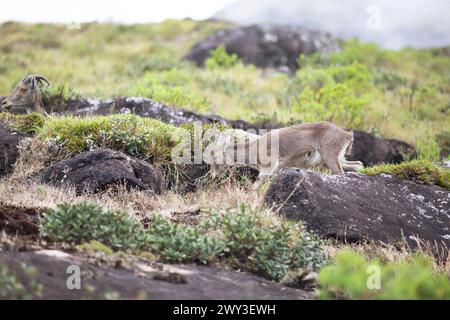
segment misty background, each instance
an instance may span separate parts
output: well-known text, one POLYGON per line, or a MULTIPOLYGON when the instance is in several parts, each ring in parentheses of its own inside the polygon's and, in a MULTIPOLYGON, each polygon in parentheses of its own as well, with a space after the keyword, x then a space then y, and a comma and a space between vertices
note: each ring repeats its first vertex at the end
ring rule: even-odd
POLYGON ((403 0, 399 1, 385 0, 258 0, 176 0, 154 1, 135 0, 121 1, 91 0, 63 1, 39 0, 41 1, 23 0, 19 2, 4 2, 0 14, 0 21, 79 23, 92 21, 126 23, 143 23, 158 22, 168 19, 176 19, 191 18, 199 20, 214 18, 228 21, 243 25, 262 24, 297 25, 329 32, 333 35, 344 39, 357 37, 364 41, 373 41, 386 48, 398 49, 407 46, 420 47, 434 47, 450 45, 450 1, 442 0, 403 0))

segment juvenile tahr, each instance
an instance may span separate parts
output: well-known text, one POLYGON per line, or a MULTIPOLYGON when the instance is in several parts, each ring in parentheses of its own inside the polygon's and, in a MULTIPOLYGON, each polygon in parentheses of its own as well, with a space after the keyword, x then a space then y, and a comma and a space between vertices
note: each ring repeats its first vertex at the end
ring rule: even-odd
POLYGON ((351 153, 353 139, 353 131, 347 131, 329 122, 317 122, 297 125, 280 129, 272 130, 251 142, 225 146, 223 149, 214 150, 212 156, 211 175, 215 177, 226 169, 231 164, 242 164, 254 166, 259 170, 260 183, 280 168, 289 167, 298 167, 308 169, 323 165, 329 169, 333 175, 347 171, 356 171, 364 167, 361 161, 346 161, 345 156, 351 153))
POLYGON ((45 115, 47 114, 44 108, 39 90, 38 89, 38 85, 42 85, 44 81, 48 86, 49 84, 47 79, 41 75, 37 74, 27 75, 21 82, 20 81, 17 85, 4 101, 2 103, 2 109, 9 112, 16 113, 25 113, 29 114, 33 112, 37 112, 45 115))

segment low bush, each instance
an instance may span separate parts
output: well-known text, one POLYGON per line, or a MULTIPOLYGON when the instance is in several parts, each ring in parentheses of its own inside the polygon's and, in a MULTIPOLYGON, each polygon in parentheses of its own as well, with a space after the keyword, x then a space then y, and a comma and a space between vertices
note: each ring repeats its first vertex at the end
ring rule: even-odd
POLYGON ((144 247, 147 237, 140 223, 123 212, 115 210, 105 210, 101 207, 93 203, 85 202, 81 202, 77 204, 64 203, 57 206, 55 210, 47 212, 42 220, 41 231, 42 235, 52 241, 60 241, 69 243, 75 245, 94 240, 98 241, 111 248, 117 250, 136 250, 144 247))
POLYGON ((221 261, 233 267, 246 270, 270 279, 281 280, 287 272, 306 269, 317 269, 325 262, 325 255, 322 248, 322 241, 307 232, 298 224, 284 220, 267 211, 252 211, 248 206, 212 213, 197 225, 187 225, 179 223, 171 223, 159 215, 154 214, 147 229, 123 212, 103 209, 96 204, 83 202, 78 204, 60 204, 55 211, 47 213, 42 222, 42 235, 50 240, 78 244, 95 240, 115 250, 129 250, 139 253, 146 251, 157 256, 160 260, 170 262, 195 262, 205 264, 221 261))
POLYGON ((224 212, 212 214, 209 219, 204 222, 205 226, 212 227, 222 234, 224 243, 223 254, 229 261, 233 265, 253 273, 272 279, 281 280, 287 272, 299 269, 318 269, 326 259, 322 249, 322 242, 315 236, 305 231, 300 224, 281 219, 269 211, 253 210, 243 204, 239 209, 230 209, 224 212))
POLYGON ((440 167, 427 160, 413 160, 397 164, 384 164, 362 169, 361 172, 370 175, 375 175, 383 173, 394 175, 402 179, 410 180, 420 184, 433 185, 437 185, 450 190, 450 169, 440 167))
POLYGON ((432 258, 420 255, 413 256, 410 260, 393 263, 382 263, 378 260, 367 260, 363 255, 348 251, 342 251, 337 254, 333 263, 322 269, 318 276, 319 296, 323 299, 333 299, 337 298, 344 299, 450 299, 450 280, 447 275, 433 272, 432 258))
POLYGON ((240 60, 236 54, 229 54, 226 49, 224 45, 223 44, 210 51, 210 56, 205 62, 205 64, 206 68, 210 69, 221 68, 229 68, 234 66, 239 63, 240 60))

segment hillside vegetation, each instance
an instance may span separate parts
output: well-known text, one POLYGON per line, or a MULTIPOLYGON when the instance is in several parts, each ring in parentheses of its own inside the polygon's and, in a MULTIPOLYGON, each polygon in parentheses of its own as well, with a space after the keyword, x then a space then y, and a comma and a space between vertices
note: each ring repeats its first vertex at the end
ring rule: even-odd
POLYGON ((252 66, 245 66, 235 57, 230 56, 220 47, 202 70, 181 59, 195 42, 221 28, 230 26, 221 22, 168 20, 162 23, 145 25, 83 24, 79 30, 73 30, 64 25, 5 23, 0 26, 0 93, 5 96, 26 73, 42 73, 54 84, 48 89, 50 94, 107 98, 129 95, 139 95, 177 106, 205 113, 215 113, 225 117, 255 122, 268 121, 286 124, 322 120, 329 120, 346 127, 365 130, 380 136, 398 138, 415 145, 425 158, 439 159, 439 148, 448 148, 450 120, 450 59, 443 49, 426 50, 406 49, 398 51, 383 50, 375 45, 352 40, 342 43, 343 51, 324 57, 299 57, 300 68, 295 75, 260 70, 252 66))
MULTIPOLYGON (((0 203, 18 210, 31 209, 37 212, 33 245, 78 253, 88 251, 101 252, 106 256, 132 256, 159 263, 195 263, 243 271, 302 289, 312 280, 312 287, 320 290, 317 298, 332 299, 450 299, 448 251, 431 259, 435 252, 420 243, 415 253, 404 242, 392 244, 376 242, 352 244, 322 239, 301 222, 289 220, 272 207, 264 206, 264 194, 270 182, 255 190, 248 176, 238 174, 214 181, 205 173, 193 192, 184 192, 171 181, 181 180, 182 165, 171 163, 171 150, 180 143, 182 130, 195 136, 193 124, 177 126, 154 119, 131 114, 76 117, 70 116, 15 115, 1 112, 0 121, 11 128, 30 135, 19 143, 17 161, 0 183, 0 203), (39 178, 42 170, 62 159, 68 159, 95 148, 110 148, 150 163, 154 168, 163 172, 170 183, 161 195, 149 190, 128 189, 120 184, 95 193, 77 193, 71 184, 61 187, 45 183, 39 178), (374 290, 367 286, 367 269, 374 266, 382 273, 383 287, 374 290)), ((43 88, 44 101, 82 97, 106 99, 123 96, 141 96, 174 106, 251 122, 269 122, 283 125, 328 120, 347 128, 364 130, 378 136, 402 139, 418 148, 419 158, 397 164, 383 164, 363 169, 358 175, 388 174, 425 185, 443 195, 450 187, 450 170, 437 161, 447 156, 450 144, 450 59, 447 51, 439 49, 427 50, 405 49, 398 51, 383 50, 375 45, 352 40, 341 43, 343 50, 326 56, 315 55, 298 57, 299 70, 294 74, 259 69, 242 63, 237 56, 228 54, 224 47, 217 47, 202 69, 182 59, 194 43, 215 31, 231 25, 215 21, 169 20, 161 23, 144 25, 84 24, 77 31, 63 25, 5 23, 0 26, 0 96, 6 95, 28 73, 41 73, 53 84, 43 88)), ((38 298, 43 288, 37 283, 21 284, 17 271, 0 264, 0 298, 38 298)), ((0 232, 0 254, 12 242, 22 235, 0 232)), ((201 130, 228 127, 221 124, 204 124, 201 130)), ((23 269, 31 278, 35 272, 23 269)))

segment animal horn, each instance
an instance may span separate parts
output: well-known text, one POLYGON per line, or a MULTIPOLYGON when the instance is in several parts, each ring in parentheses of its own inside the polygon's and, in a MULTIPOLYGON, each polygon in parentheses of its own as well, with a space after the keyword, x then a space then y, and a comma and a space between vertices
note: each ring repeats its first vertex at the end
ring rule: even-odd
POLYGON ((38 74, 34 75, 35 79, 40 83, 42 83, 43 80, 47 85, 50 85, 49 81, 43 76, 38 74))
POLYGON ((25 84, 29 84, 31 82, 35 83, 36 81, 42 84, 42 81, 49 85, 49 81, 43 76, 39 74, 32 74, 27 76, 21 81, 25 84))

